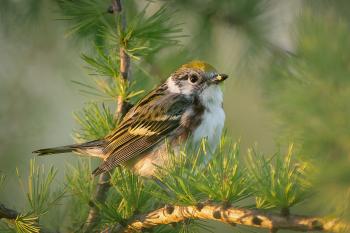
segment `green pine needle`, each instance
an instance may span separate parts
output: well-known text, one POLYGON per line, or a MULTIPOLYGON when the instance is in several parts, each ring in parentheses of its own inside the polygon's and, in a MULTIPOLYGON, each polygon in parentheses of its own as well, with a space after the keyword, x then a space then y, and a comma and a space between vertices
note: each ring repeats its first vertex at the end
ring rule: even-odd
POLYGON ((94 37, 97 42, 98 38, 103 38, 104 31, 113 29, 115 24, 113 16, 107 13, 107 9, 110 4, 110 1, 102 0, 77 0, 73 1, 69 0, 56 0, 59 10, 59 19, 69 21, 70 25, 67 34, 68 35, 74 34, 83 39, 94 37))
POLYGON ((270 160, 261 155, 257 155, 253 150, 249 150, 247 166, 250 177, 251 175, 252 183, 251 187, 256 196, 256 204, 258 208, 276 208, 287 209, 305 200, 310 194, 310 181, 306 173, 308 167, 306 163, 300 163, 292 161, 293 149, 292 144, 288 150, 287 154, 284 156, 278 153, 270 160))
POLYGON ((203 166, 204 156, 203 157, 204 151, 203 147, 196 149, 192 148, 191 142, 176 153, 169 147, 168 150, 169 158, 166 164, 162 167, 158 167, 158 173, 155 175, 156 179, 156 183, 162 191, 157 190, 152 194, 156 197, 165 201, 165 203, 176 204, 191 205, 199 202, 204 199, 199 194, 196 188, 195 183, 198 179, 200 173, 203 166))
POLYGON ((11 223, 6 224, 5 222, 0 221, 0 232, 3 233, 13 233, 15 232, 12 225, 11 224, 11 223))
POLYGON ((94 79, 95 83, 95 87, 79 82, 74 82, 84 88, 84 92, 102 96, 114 100, 119 96, 120 96, 125 100, 129 101, 134 98, 143 93, 143 90, 136 91, 134 87, 135 87, 135 81, 124 81, 120 74, 119 67, 119 63, 120 63, 118 55, 114 53, 110 53, 103 50, 102 47, 96 47, 96 53, 95 58, 84 54, 83 53, 82 58, 87 64, 87 69, 94 72, 90 74, 98 77, 94 79), (100 78, 102 77, 108 77, 106 78, 100 78))
POLYGON ((40 232, 40 228, 38 225, 38 217, 30 214, 23 214, 25 215, 19 214, 21 215, 18 215, 14 222, 15 228, 17 233, 38 233, 40 232))
POLYGON ((179 232, 178 227, 176 227, 168 225, 161 225, 156 227, 154 227, 152 232, 157 233, 177 233, 179 232))
POLYGON ((89 210, 89 204, 94 193, 96 187, 96 183, 94 177, 92 176, 91 161, 90 159, 79 159, 76 165, 68 164, 68 167, 65 173, 66 175, 65 177, 67 189, 67 201, 66 205, 67 207, 66 214, 68 217, 70 224, 69 223, 70 232, 80 232, 81 230, 80 226, 81 226, 85 223, 89 210))
POLYGON ((122 167, 118 167, 114 172, 111 179, 111 183, 116 193, 120 196, 121 200, 118 206, 118 210, 124 218, 132 217, 135 212, 144 211, 148 206, 148 202, 151 198, 150 192, 152 185, 145 185, 143 178, 136 175, 131 171, 122 167))
POLYGON ((64 190, 61 190, 54 192, 52 188, 53 182, 58 172, 52 167, 49 168, 48 172, 46 172, 44 166, 37 165, 36 160, 32 159, 30 162, 30 169, 29 174, 26 185, 19 173, 19 171, 17 168, 17 174, 19 181, 24 193, 26 193, 28 202, 32 213, 38 216, 45 214, 50 208, 58 204, 58 203, 63 196, 65 192, 64 190))
POLYGON ((88 64, 88 69, 94 72, 93 74, 110 77, 118 77, 119 75, 119 58, 116 54, 110 53, 106 53, 103 49, 103 48, 96 46, 96 57, 94 58, 89 56, 85 54, 82 55, 82 59, 88 64))
POLYGON ((121 223, 124 221, 124 215, 120 212, 118 203, 122 202, 121 201, 121 196, 114 192, 110 194, 109 195, 109 196, 105 203, 99 203, 97 204, 100 210, 101 216, 101 225, 105 226, 109 226, 111 227, 121 223))
POLYGON ((66 173, 66 179, 68 190, 69 192, 75 196, 76 196, 85 204, 89 202, 93 193, 96 184, 95 184, 92 173, 91 165, 91 161, 89 160, 84 159, 83 161, 82 159, 78 161, 77 165, 73 166, 74 165, 67 165, 69 166, 66 173))
POLYGON ((189 205, 190 204, 196 204, 203 201, 210 200, 218 202, 233 203, 238 202, 253 195, 249 188, 251 184, 244 168, 239 162, 238 158, 239 154, 239 145, 230 143, 223 137, 219 148, 213 153, 208 146, 206 140, 203 140, 201 146, 195 150, 190 143, 177 154, 171 154, 168 164, 164 167, 159 169, 159 173, 156 177, 160 182, 160 187, 163 193, 158 192, 153 194, 168 203, 189 205))
POLYGON ((205 170, 201 173, 200 180, 196 183, 199 190, 208 195, 210 200, 233 203, 237 202, 248 197, 252 194, 249 189, 250 183, 248 178, 245 175, 246 171, 243 166, 239 161, 239 145, 236 143, 232 145, 228 142, 223 142, 217 151, 213 155, 205 170))
POLYGON ((115 43, 119 44, 120 47, 126 48, 127 52, 132 58, 139 59, 140 56, 148 55, 155 52, 164 47, 168 47, 172 45, 177 45, 179 42, 179 38, 184 36, 181 34, 182 30, 179 24, 175 24, 171 22, 171 19, 175 17, 173 13, 168 10, 166 6, 162 7, 150 16, 145 16, 149 5, 147 5, 138 15, 132 18, 128 23, 125 31, 120 30, 121 26, 121 22, 119 20, 119 28, 118 32, 113 32, 111 35, 115 43))
POLYGON ((116 128, 116 122, 112 113, 110 109, 106 105, 102 104, 102 106, 98 106, 98 104, 94 103, 90 103, 80 112, 74 114, 75 119, 81 128, 74 131, 74 136, 77 141, 87 141, 102 138, 112 131, 112 130, 116 128))
POLYGON ((5 179, 5 175, 1 174, 0 175, 0 191, 2 189, 5 179))

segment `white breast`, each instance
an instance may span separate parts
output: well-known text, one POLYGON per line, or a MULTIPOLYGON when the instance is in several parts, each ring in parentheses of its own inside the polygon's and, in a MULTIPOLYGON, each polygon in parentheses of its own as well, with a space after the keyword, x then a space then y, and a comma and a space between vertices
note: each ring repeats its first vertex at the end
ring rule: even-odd
MULTIPOLYGON (((223 127, 224 126, 225 114, 222 108, 222 101, 223 99, 221 89, 217 86, 211 86, 202 92, 202 93, 199 97, 201 102, 204 107, 204 113, 200 124, 193 133, 193 138, 194 142, 199 142, 203 138, 207 138, 211 150, 214 151, 220 139, 223 127)), ((139 156, 127 162, 127 165, 132 167, 135 172, 142 176, 150 177, 154 175, 155 170, 160 166, 161 167, 167 159, 167 153, 168 149, 166 144, 163 144, 158 147, 149 153, 142 156, 139 156)), ((190 115, 194 112, 190 110, 184 114, 190 115)), ((179 148, 175 146, 176 147, 171 148, 176 151, 179 148)), ((173 86, 172 89, 176 91, 176 86, 173 86)))
POLYGON ((211 86, 204 90, 200 96, 200 100, 204 107, 205 108, 201 123, 196 129, 193 134, 193 138, 194 142, 199 142, 203 138, 207 138, 209 145, 211 150, 215 150, 216 147, 220 139, 225 119, 225 114, 222 107, 223 96, 220 87, 215 85, 216 86, 211 86))

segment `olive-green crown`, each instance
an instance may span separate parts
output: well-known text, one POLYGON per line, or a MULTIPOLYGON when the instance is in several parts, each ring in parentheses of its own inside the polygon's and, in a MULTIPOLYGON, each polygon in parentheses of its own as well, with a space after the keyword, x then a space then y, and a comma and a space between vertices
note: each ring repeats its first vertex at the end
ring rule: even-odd
POLYGON ((211 72, 216 72, 216 69, 214 67, 207 63, 203 61, 197 60, 195 60, 183 65, 182 66, 181 68, 198 69, 206 73, 211 72))

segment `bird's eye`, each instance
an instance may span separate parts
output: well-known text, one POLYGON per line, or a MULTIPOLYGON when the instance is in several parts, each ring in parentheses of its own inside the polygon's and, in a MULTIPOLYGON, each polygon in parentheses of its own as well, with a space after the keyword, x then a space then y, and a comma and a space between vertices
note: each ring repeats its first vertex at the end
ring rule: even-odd
POLYGON ((193 76, 192 74, 189 78, 189 81, 192 83, 196 83, 198 80, 199 79, 198 76, 193 74, 193 76))

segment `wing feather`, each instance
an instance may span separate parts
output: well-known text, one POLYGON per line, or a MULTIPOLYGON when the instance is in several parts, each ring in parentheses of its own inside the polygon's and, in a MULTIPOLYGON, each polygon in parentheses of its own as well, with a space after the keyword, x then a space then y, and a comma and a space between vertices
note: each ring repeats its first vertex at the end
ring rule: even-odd
POLYGON ((107 143, 103 151, 107 156, 106 161, 98 168, 93 173, 96 175, 109 170, 147 151, 152 149, 160 142, 169 136, 174 130, 180 126, 181 117, 184 112, 191 103, 192 101, 179 94, 157 95, 153 94, 154 97, 152 101, 141 100, 137 105, 130 110, 118 128, 110 135, 106 139, 107 143))

